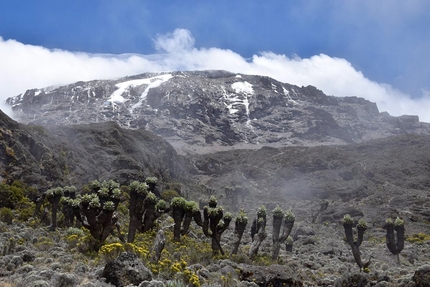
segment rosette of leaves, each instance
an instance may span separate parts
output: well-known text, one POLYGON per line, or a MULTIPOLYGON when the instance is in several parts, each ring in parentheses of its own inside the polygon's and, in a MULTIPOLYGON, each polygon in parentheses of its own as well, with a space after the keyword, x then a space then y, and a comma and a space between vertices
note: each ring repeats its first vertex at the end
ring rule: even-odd
POLYGON ((368 227, 366 221, 363 219, 361 219, 358 221, 357 228, 360 228, 366 230, 368 227))
POLYGON ((97 180, 93 180, 88 183, 88 186, 90 190, 90 192, 97 192, 100 188, 101 187, 101 183, 97 180))
POLYGON ((110 191, 108 187, 105 186, 101 188, 98 191, 98 196, 101 198, 106 199, 104 198, 109 198, 109 195, 110 191))
POLYGON ((243 208, 239 211, 238 217, 237 215, 235 222, 234 239, 233 239, 231 255, 237 254, 244 231, 248 222, 248 218, 243 208))
POLYGON ((357 228, 357 232, 358 234, 357 241, 354 241, 353 236, 353 232, 352 228, 354 223, 354 221, 350 215, 346 214, 343 219, 343 224, 347 243, 350 245, 355 261, 361 270, 366 270, 370 264, 371 258, 367 263, 362 262, 361 255, 359 248, 363 240, 364 234, 367 227, 367 223, 362 219, 358 221, 357 228))
POLYGON ((114 202, 110 201, 108 201, 104 203, 103 206, 103 210, 110 211, 111 211, 115 210, 115 206, 114 202))
POLYGON ((146 195, 148 191, 148 185, 146 183, 137 181, 133 181, 130 185, 130 191, 133 192, 140 194, 142 194, 146 195))
POLYGON ((272 260, 277 260, 280 250, 281 244, 284 243, 290 234, 294 224, 295 220, 295 216, 290 208, 286 213, 278 205, 273 211, 273 226, 272 237, 273 243, 272 256, 272 260), (282 234, 281 231, 281 226, 282 228, 282 234))
POLYGON ((257 212, 257 217, 260 218, 266 218, 267 214, 267 208, 263 205, 261 206, 260 206, 257 212))
POLYGON ((72 198, 72 199, 76 198, 76 192, 77 190, 75 186, 65 186, 63 189, 63 196, 65 197, 72 198))
POLYGON ((55 187, 57 188, 53 188, 46 191, 46 197, 52 208, 51 211, 51 225, 50 230, 55 231, 57 226, 57 215, 59 204, 63 194, 63 188, 61 187, 55 187))
POLYGON ((400 264, 400 260, 399 255, 402 250, 403 250, 404 246, 404 221, 398 217, 393 221, 390 217, 386 221, 385 227, 386 231, 386 243, 387 247, 392 254, 396 255, 398 264, 400 264))
POLYGON ((278 205, 272 210, 273 216, 273 217, 280 218, 282 218, 284 216, 284 212, 282 208, 278 205))
POLYGON ((97 209, 101 207, 100 199, 97 197, 93 197, 89 203, 89 207, 95 209, 97 209))
POLYGON ((147 184, 156 184, 158 181, 157 177, 147 177, 145 180, 147 184))
POLYGON ((288 222, 294 222, 295 220, 295 216, 294 214, 291 210, 290 208, 285 214, 285 221, 288 222))
POLYGON ((217 205, 217 201, 216 197, 212 195, 213 196, 210 196, 208 203, 209 208, 216 208, 217 205))
POLYGON ((115 190, 113 189, 118 188, 120 187, 119 183, 113 180, 108 180, 110 181, 104 181, 102 184, 103 187, 107 187, 110 191, 115 190))
POLYGON ((159 199, 156 205, 156 209, 160 211, 164 211, 163 212, 167 210, 168 208, 167 202, 165 200, 161 199, 159 199))
POLYGON ((232 219, 231 214, 227 213, 224 215, 223 208, 217 206, 217 201, 215 197, 211 196, 208 203, 209 206, 205 206, 203 212, 203 218, 204 218, 202 226, 204 234, 208 237, 210 237, 212 242, 211 246, 212 248, 213 254, 220 254, 224 255, 220 242, 222 233, 228 228, 230 223, 232 219), (224 223, 220 225, 219 224, 222 219, 224 223))
POLYGON ((344 215, 343 220, 344 221, 342 221, 345 226, 345 224, 348 225, 353 225, 354 221, 350 215, 349 214, 345 214, 347 215, 344 215))

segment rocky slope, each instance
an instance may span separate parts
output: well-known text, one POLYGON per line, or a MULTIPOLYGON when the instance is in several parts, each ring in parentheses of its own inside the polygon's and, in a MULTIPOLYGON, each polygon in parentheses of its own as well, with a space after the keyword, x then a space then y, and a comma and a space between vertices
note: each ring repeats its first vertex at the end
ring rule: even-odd
POLYGON ((7 100, 15 112, 15 116, 20 122, 38 124, 74 124, 115 121, 122 127, 137 129, 144 128, 161 136, 174 146, 181 153, 211 152, 232 147, 254 148, 260 146, 318 145, 345 144, 407 133, 430 134, 430 124, 420 123, 417 116, 392 117, 386 113, 380 113, 375 104, 360 98, 328 96, 313 86, 299 87, 280 82, 267 77, 238 74, 221 71, 202 71, 200 72, 177 72, 157 74, 145 74, 112 80, 79 82, 65 86, 29 90, 22 94, 7 100))
MULTIPOLYGON (((79 82, 68 86, 30 91, 8 100, 15 110, 19 123, 0 113, 0 168, 2 179, 10 183, 17 178, 42 191, 57 185, 82 185, 93 179, 113 179, 125 184, 149 176, 157 176, 161 182, 173 181, 189 189, 183 194, 194 201, 214 193, 225 209, 235 213, 242 206, 253 220, 258 206, 265 204, 269 212, 278 204, 285 209, 291 208, 296 215, 294 253, 281 252, 281 267, 272 267, 274 271, 287 268, 306 286, 351 286, 342 279, 358 272, 349 247, 343 241, 344 234, 341 220, 348 212, 356 221, 364 217, 369 225, 362 248, 363 258, 374 257, 370 275, 360 273, 357 278, 367 282, 360 286, 415 286, 412 277, 416 269, 428 268, 430 245, 428 240, 407 241, 401 256, 401 266, 397 266, 394 259, 385 246, 384 220, 388 217, 402 217, 406 226, 406 237, 429 233, 430 211, 429 195, 430 145, 430 127, 413 116, 392 117, 377 110, 376 105, 362 99, 326 96, 314 87, 298 87, 278 82, 266 77, 239 75, 221 71, 205 71, 141 75, 109 81, 79 82), (190 189, 190 183, 210 187, 206 189, 190 189), (318 213, 322 199, 328 202, 327 208, 318 213)), ((110 286, 101 279, 102 266, 95 261, 74 263, 89 259, 78 252, 69 250, 64 239, 65 229, 53 234, 42 228, 34 229, 26 223, 7 225, 2 223, 0 241, 4 256, 0 259, 1 283, 18 283, 10 286, 27 286, 35 278, 47 286, 110 286), (41 237, 55 237, 48 247, 37 240, 41 237), (11 236, 21 243, 15 248, 9 248, 11 236)), ((212 260, 195 266, 206 287, 235 270, 256 275, 267 270, 226 260, 212 260)), ((268 236, 261 248, 262 254, 271 254, 271 220, 269 220, 268 236)), ((251 243, 248 225, 243 241, 242 258, 251 243)), ((233 238, 231 228, 223 237, 222 244, 227 251, 233 238)), ((251 282, 239 283, 239 278, 233 278, 230 286, 257 286, 251 282)))
POLYGON ((161 138, 143 129, 133 130, 122 129, 114 122, 109 122, 96 124, 65 126, 50 125, 40 126, 18 124, 0 111, 0 168, 2 178, 9 182, 19 178, 26 183, 41 190, 60 185, 74 185, 81 186, 91 180, 115 179, 124 183, 150 176, 155 176, 164 180, 175 180, 186 174, 186 163, 184 158, 177 155, 176 151, 166 142, 161 138))

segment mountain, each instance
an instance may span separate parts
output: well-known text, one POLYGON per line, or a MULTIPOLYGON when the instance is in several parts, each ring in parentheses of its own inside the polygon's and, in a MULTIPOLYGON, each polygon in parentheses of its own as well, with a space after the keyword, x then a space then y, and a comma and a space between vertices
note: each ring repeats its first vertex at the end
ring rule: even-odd
POLYGON ((418 116, 408 116, 394 117, 385 112, 380 114, 376 104, 360 98, 328 96, 313 86, 301 87, 279 82, 268 77, 238 74, 222 71, 199 71, 193 72, 149 73, 112 80, 101 80, 85 82, 79 82, 65 86, 28 90, 24 93, 8 99, 7 103, 13 107, 15 118, 21 122, 44 125, 53 123, 64 125, 115 121, 122 127, 133 129, 143 128, 162 137, 175 147, 178 152, 184 154, 204 153, 237 148, 258 148, 262 146, 278 147, 296 145, 309 146, 357 143, 372 139, 404 134, 430 134, 430 124, 419 122, 418 116))
POLYGON ((379 112, 375 104, 360 98, 328 96, 314 87, 299 87, 279 82, 267 77, 237 74, 221 71, 201 71, 146 74, 112 80, 80 82, 65 86, 30 90, 7 101, 13 108, 18 119, 28 125, 19 124, 7 119, 10 129, 19 130, 21 142, 14 146, 25 146, 29 151, 15 152, 30 163, 30 172, 49 176, 45 181, 75 184, 95 178, 113 178, 124 182, 151 175, 177 182, 194 181, 228 197, 225 188, 240 186, 237 191, 246 206, 254 209, 255 201, 267 204, 306 200, 316 201, 324 199, 340 203, 362 202, 362 210, 378 210, 390 214, 396 209, 411 212, 419 222, 426 222, 429 214, 424 209, 425 192, 430 186, 428 178, 430 146, 430 124, 420 122, 417 116, 395 117, 379 112), (56 165, 54 172, 45 168, 56 165), (387 209, 375 208, 383 203, 387 209))
MULTIPOLYGON (((235 74, 223 71, 146 74, 112 80, 80 82, 65 86, 30 90, 7 101, 14 109, 17 122, 0 111, 0 163, 1 181, 11 184, 18 179, 41 193, 50 187, 74 185, 81 191, 84 184, 93 179, 104 180, 112 179, 124 184, 150 176, 157 176, 159 191, 179 191, 185 198, 196 201, 214 194, 224 209, 236 215, 239 208, 244 208, 250 219, 244 239, 242 254, 231 260, 210 260, 210 256, 198 264, 202 281, 240 272, 254 282, 263 272, 266 278, 294 274, 308 286, 356 286, 355 279, 373 286, 414 286, 413 272, 429 272, 430 248, 428 237, 430 214, 429 196, 430 182, 430 126, 414 116, 395 117, 379 112, 375 104, 360 98, 328 96, 314 87, 299 87, 279 82, 266 77, 235 74), (277 266, 263 267, 238 264, 232 260, 243 261, 258 265, 265 261, 251 261, 244 252, 251 244, 249 230, 257 208, 266 205, 268 212, 267 238, 260 248, 261 254, 270 254, 272 242, 272 210, 278 205, 285 210, 291 208, 296 217, 293 233, 294 253, 283 250, 277 266), (341 222, 345 214, 350 214, 354 220, 366 219, 368 226, 361 250, 363 259, 373 257, 369 274, 358 271, 349 247, 343 240, 345 236, 341 222), (386 218, 402 218, 406 227, 406 241, 400 257, 401 265, 394 264, 395 260, 386 247, 384 226, 386 218)), ((56 244, 45 250, 49 257, 45 261, 43 239, 54 235, 44 228, 35 228, 27 222, 8 225, 0 221, 3 235, 0 240, 4 255, 0 261, 0 286, 3 279, 17 280, 23 287, 34 278, 34 271, 49 282, 56 282, 58 276, 68 276, 67 270, 75 270, 74 282, 87 282, 86 286, 105 286, 100 276, 100 263, 90 263, 83 272, 72 264, 86 258, 75 249, 65 249, 66 244, 55 232, 56 244), (72 255, 79 259, 61 261, 72 255), (17 249, 7 247, 18 241, 17 249)), ((220 243, 228 251, 234 237, 232 224, 220 243)), ((190 234, 194 238, 202 239, 199 234, 190 234)), ((120 217, 125 220, 126 209, 120 217)))

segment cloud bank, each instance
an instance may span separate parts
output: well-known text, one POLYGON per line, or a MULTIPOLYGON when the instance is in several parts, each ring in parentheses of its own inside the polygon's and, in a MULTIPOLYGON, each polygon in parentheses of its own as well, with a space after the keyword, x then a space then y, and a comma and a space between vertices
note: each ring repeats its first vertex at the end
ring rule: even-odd
POLYGON ((92 54, 59 50, 51 50, 43 47, 28 45, 12 40, 5 40, 0 37, 0 94, 1 108, 12 117, 11 111, 3 104, 6 98, 17 95, 28 89, 67 84, 82 80, 107 79, 148 72, 184 70, 195 70, 220 69, 238 73, 262 75, 268 76, 280 81, 301 86, 313 85, 329 95, 340 96, 354 96, 361 97, 376 103, 380 111, 386 111, 395 116, 406 114, 419 115, 421 121, 430 122, 430 95, 429 91, 423 91, 423 96, 415 99, 386 84, 374 82, 355 69, 347 60, 333 57, 323 54, 313 56, 309 58, 291 57, 270 52, 263 52, 248 59, 230 50, 215 48, 195 48, 195 40, 188 30, 176 29, 174 32, 157 36, 154 40, 154 45, 157 51, 154 55, 138 55, 134 54, 114 55, 92 54))

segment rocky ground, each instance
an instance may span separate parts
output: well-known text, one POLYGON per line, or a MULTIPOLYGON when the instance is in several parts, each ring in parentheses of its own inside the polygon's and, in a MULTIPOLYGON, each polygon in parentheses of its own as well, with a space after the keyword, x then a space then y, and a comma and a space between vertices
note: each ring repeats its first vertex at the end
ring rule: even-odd
MULTIPOLYGON (((288 252, 282 249, 279 259, 275 261, 269 260, 272 247, 270 219, 267 226, 268 236, 261 247, 258 258, 251 262, 246 253, 250 245, 249 224, 244 236, 242 245, 238 255, 232 258, 208 258, 186 267, 198 274, 201 286, 429 286, 415 284, 414 274, 418 270, 427 270, 427 277, 430 270, 430 235, 423 235, 419 238, 409 234, 404 248, 400 254, 400 265, 395 257, 389 252, 385 243, 385 230, 380 226, 369 226, 360 249, 364 261, 372 258, 368 273, 360 272, 353 258, 350 247, 345 243, 342 223, 338 222, 312 223, 308 220, 297 218, 292 234, 294 239, 293 252, 288 252)), ((0 224, 1 232, 0 243, 2 250, 0 261, 0 286, 113 286, 105 281, 108 276, 105 270, 108 262, 113 259, 83 253, 72 247, 66 239, 69 231, 65 228, 61 228, 57 231, 49 231, 47 227, 29 226, 32 219, 27 223, 18 223, 10 225, 0 224)), ((128 286, 185 286, 180 281, 158 275, 153 275, 140 282, 128 286)), ((122 269, 132 268, 128 264, 134 266, 131 270, 145 270, 150 273, 139 259, 131 259, 129 263, 123 263, 122 269)), ((222 242, 224 250, 228 253, 233 237, 232 228, 223 235, 222 242)), ((301 201, 293 203, 293 210, 311 211, 308 202, 301 201)), ((198 236, 198 229, 193 229, 191 236, 198 236)), ((409 230, 409 221, 404 224, 409 230)), ((115 286, 125 286, 118 282, 115 286)), ((182 251, 182 256, 189 251, 182 251)))

